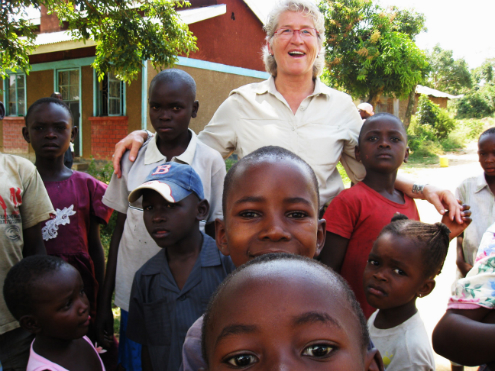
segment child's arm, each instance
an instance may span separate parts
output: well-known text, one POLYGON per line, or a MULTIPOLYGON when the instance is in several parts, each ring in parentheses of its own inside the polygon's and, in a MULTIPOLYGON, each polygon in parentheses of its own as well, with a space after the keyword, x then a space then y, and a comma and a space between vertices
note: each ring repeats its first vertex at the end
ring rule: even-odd
POLYGON ((449 210, 448 217, 460 224, 462 223, 461 208, 453 194, 449 190, 438 188, 432 185, 425 185, 423 192, 413 192, 413 184, 415 183, 398 173, 395 183, 395 188, 412 198, 418 199, 423 199, 434 205, 437 210, 441 215, 445 215, 445 209, 449 210))
POLYGON ((142 370, 145 371, 153 371, 151 360, 147 346, 143 345, 142 348, 141 354, 142 370))
POLYGON ((320 261, 333 269, 340 274, 341 267, 346 253, 349 240, 343 237, 333 233, 326 231, 326 238, 324 247, 320 255, 320 261))
POLYGON ((452 361, 468 366, 474 366, 489 363, 495 360, 495 324, 481 323, 492 310, 481 307, 477 309, 449 309, 436 326, 432 336, 434 351, 452 361))
POLYGON ((118 213, 117 216, 116 226, 111 240, 105 277, 102 287, 98 296, 98 306, 96 322, 97 336, 97 342, 107 348, 109 347, 113 338, 113 325, 112 302, 112 296, 115 285, 115 279, 117 263, 117 259, 120 241, 123 233, 127 215, 116 211, 118 213))
POLYGON ((98 220, 95 216, 91 216, 88 237, 88 251, 94 265, 96 282, 97 281, 100 288, 104 287, 103 286, 104 276, 105 262, 104 257, 104 253, 100 238, 100 228, 98 220))
POLYGON ((46 252, 42 236, 41 228, 41 222, 31 227, 23 230, 23 239, 24 243, 23 252, 23 258, 33 255, 42 254, 46 254, 46 252))
POLYGON ((466 263, 463 250, 463 232, 461 235, 457 237, 457 257, 456 262, 457 266, 463 277, 466 277, 467 273, 472 269, 472 265, 466 263))

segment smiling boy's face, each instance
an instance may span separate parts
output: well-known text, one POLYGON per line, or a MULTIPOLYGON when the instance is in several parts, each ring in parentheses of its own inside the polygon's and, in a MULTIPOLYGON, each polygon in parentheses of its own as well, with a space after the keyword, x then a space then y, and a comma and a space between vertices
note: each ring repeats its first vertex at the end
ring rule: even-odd
POLYGON ((367 352, 363 343, 361 325, 341 287, 325 268, 314 269, 298 261, 279 261, 249 267, 238 273, 215 301, 210 314, 205 335, 206 352, 210 371, 239 369, 260 370, 307 370, 360 371, 376 369, 375 351, 367 352))
POLYGON ((243 164, 236 171, 226 202, 224 221, 216 220, 216 234, 217 246, 224 255, 230 255, 234 265, 239 266, 259 255, 280 252, 290 253, 313 258, 319 254, 324 243, 325 235, 325 220, 318 220, 318 199, 314 184, 308 170, 298 162, 285 159, 283 160, 263 160, 259 162, 243 164))

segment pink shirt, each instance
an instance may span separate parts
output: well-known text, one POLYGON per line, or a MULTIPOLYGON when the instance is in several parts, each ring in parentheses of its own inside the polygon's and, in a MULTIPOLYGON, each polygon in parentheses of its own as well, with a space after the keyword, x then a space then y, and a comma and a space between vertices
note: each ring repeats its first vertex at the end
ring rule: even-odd
MULTIPOLYGON (((30 351, 30 355, 26 371, 46 371, 44 370, 53 371, 70 371, 63 367, 50 361, 34 352, 33 347, 34 340, 32 341, 30 351)), ((100 360, 102 371, 105 371, 105 368, 95 348, 95 352, 100 360)), ((83 339, 87 341, 94 349, 94 347, 88 337, 84 336, 83 339)))

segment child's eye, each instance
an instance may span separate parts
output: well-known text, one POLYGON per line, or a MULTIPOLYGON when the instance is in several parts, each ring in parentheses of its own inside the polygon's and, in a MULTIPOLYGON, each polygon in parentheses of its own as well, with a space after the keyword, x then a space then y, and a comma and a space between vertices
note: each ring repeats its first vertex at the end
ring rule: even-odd
POLYGON ((391 140, 393 142, 399 142, 400 140, 400 138, 396 137, 392 137, 391 140))
POLYGON ((152 205, 148 205, 144 207, 143 206, 143 210, 147 211, 151 211, 153 208, 153 206, 152 205))
POLYGON ((309 346, 304 349, 302 355, 305 356, 320 358, 325 357, 332 352, 334 348, 332 346, 325 344, 314 344, 309 346))
POLYGON ((290 218, 292 218, 301 219, 307 217, 308 215, 307 213, 300 211, 295 211, 288 214, 289 219, 290 218))
POLYGON ((85 294, 85 293, 84 289, 81 289, 79 294, 81 295, 79 296, 84 296, 85 294))
POLYGON ((244 211, 238 214, 241 215, 239 216, 246 218, 255 218, 260 216, 260 214, 256 212, 252 211, 244 211))
POLYGON ((181 110, 181 107, 177 106, 175 106, 171 108, 175 111, 177 111, 181 110))
POLYGON ((253 364, 258 362, 258 358, 253 355, 249 354, 238 354, 236 355, 228 358, 224 361, 228 364, 238 368, 242 368, 247 367, 253 364))
POLYGON ((394 269, 394 273, 396 273, 396 274, 405 276, 407 274, 404 271, 398 268, 396 268, 394 269))
POLYGON ((156 105, 151 105, 150 108, 155 111, 159 109, 160 108, 156 105))
POLYGON ((376 260, 372 259, 368 259, 368 264, 376 266, 380 265, 379 264, 376 260))
POLYGON ((63 309, 66 310, 70 308, 72 304, 72 299, 71 299, 67 301, 64 306, 63 309))
POLYGON ((377 140, 378 138, 375 136, 371 136, 367 138, 368 141, 373 142, 377 140))

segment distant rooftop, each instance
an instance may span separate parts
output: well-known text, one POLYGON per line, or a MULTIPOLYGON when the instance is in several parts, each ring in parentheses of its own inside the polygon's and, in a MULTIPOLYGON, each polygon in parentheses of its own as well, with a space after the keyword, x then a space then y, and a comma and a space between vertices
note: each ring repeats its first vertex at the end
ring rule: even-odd
POLYGON ((434 97, 441 98, 456 99, 462 97, 460 96, 455 96, 438 90, 427 87, 421 85, 417 85, 416 92, 418 94, 424 94, 428 96, 432 96, 434 97))

